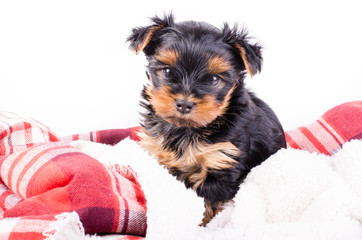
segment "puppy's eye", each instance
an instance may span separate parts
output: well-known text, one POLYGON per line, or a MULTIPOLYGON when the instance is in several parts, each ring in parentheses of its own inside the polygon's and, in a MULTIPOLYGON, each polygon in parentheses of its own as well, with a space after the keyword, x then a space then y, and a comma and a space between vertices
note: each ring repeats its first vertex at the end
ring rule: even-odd
POLYGON ((169 68, 166 68, 162 69, 162 75, 164 79, 169 79, 171 76, 171 69, 169 68))
POLYGON ((221 78, 215 75, 213 77, 212 75, 211 81, 212 79, 211 85, 216 87, 220 85, 221 81, 221 78))

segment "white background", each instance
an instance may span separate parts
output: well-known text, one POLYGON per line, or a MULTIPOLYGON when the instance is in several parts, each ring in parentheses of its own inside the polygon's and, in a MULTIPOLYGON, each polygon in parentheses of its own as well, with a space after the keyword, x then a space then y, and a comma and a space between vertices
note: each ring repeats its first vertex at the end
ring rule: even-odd
POLYGON ((344 102, 354 100, 362 100, 362 8, 359 0, 328 1, 308 0, 300 1, 258 0, 212 1, 180 0, 176 1, 166 0, 111 1, 103 0, 66 0, 58 1, 44 0, 10 1, 0 0, 0 109, 30 116, 44 123, 61 136, 94 130, 114 128, 122 128, 139 125, 138 102, 141 89, 146 80, 144 55, 135 56, 129 49, 125 41, 132 27, 147 25, 150 17, 173 11, 178 21, 191 20, 205 21, 219 27, 225 22, 247 27, 251 35, 261 42, 264 47, 264 63, 262 73, 252 78, 247 78, 247 85, 263 99, 275 110, 286 130, 310 123, 330 108, 344 102))

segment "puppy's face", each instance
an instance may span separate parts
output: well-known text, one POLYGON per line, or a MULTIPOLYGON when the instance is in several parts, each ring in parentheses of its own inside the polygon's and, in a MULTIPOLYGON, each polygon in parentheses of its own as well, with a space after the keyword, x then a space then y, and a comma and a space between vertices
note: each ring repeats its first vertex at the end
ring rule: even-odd
POLYGON ((145 88, 146 99, 151 105, 157 115, 168 122, 179 127, 200 127, 208 125, 218 117, 223 115, 229 106, 229 102, 237 85, 243 81, 246 71, 252 75, 260 70, 262 60, 259 46, 248 44, 246 34, 235 29, 231 30, 226 23, 222 31, 206 23, 190 22, 174 23, 172 14, 164 19, 153 18, 154 24, 150 26, 134 29, 129 39, 131 46, 138 54, 142 50, 149 61, 147 75, 150 82, 145 88))

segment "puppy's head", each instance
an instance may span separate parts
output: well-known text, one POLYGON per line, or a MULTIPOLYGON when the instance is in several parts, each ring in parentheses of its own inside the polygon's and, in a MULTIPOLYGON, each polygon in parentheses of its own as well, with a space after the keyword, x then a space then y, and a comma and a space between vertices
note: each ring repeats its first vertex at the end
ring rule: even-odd
POLYGON ((236 88, 244 79, 246 72, 252 76, 261 70, 262 61, 261 52, 261 47, 256 44, 249 44, 249 39, 245 31, 236 28, 232 29, 226 24, 220 29, 206 23, 189 21, 187 22, 175 23, 172 14, 163 18, 156 17, 152 18, 153 24, 145 27, 134 28, 128 40, 131 48, 138 53, 143 51, 148 61, 148 68, 147 75, 150 82, 145 88, 146 100, 150 103, 156 114, 168 122, 179 127, 201 127, 207 125, 226 112, 231 97, 236 88))

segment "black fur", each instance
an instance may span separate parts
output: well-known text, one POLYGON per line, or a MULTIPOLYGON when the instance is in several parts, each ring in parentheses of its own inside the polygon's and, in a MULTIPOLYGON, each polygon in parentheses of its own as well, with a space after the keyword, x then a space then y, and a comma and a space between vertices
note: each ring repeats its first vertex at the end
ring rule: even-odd
MULTIPOLYGON (((169 15, 162 18, 157 17, 152 18, 153 24, 146 27, 134 28, 128 40, 132 49, 136 50, 150 32, 156 28, 148 44, 142 49, 149 61, 148 73, 156 90, 165 84, 171 88, 170 92, 174 94, 186 94, 191 95, 198 99, 203 99, 207 95, 213 95, 216 102, 223 102, 231 88, 235 87, 231 95, 226 111, 206 125, 200 126, 179 126, 160 116, 150 102, 150 96, 146 90, 150 86, 146 86, 142 93, 143 100, 141 104, 146 110, 143 116, 142 126, 151 136, 156 137, 162 136, 165 140, 163 144, 164 150, 173 151, 180 157, 188 145, 196 144, 201 141, 210 144, 229 141, 241 151, 240 157, 234 157, 237 163, 234 167, 221 170, 210 171, 202 185, 196 189, 197 194, 211 202, 222 202, 233 199, 238 190, 240 184, 252 168, 258 165, 281 148, 286 148, 284 132, 278 119, 272 110, 265 103, 244 87, 244 79, 246 75, 246 63, 250 66, 252 73, 260 72, 262 64, 261 47, 257 44, 251 44, 247 32, 236 28, 231 29, 228 24, 224 24, 223 28, 219 29, 206 23, 189 21, 187 22, 175 23, 173 16, 169 15), (211 56, 222 56, 233 68, 216 76, 222 79, 223 87, 216 89, 212 84, 213 75, 207 68, 207 63, 211 56), (180 54, 174 66, 168 66, 153 57, 161 49, 173 49, 180 54), (165 79, 160 79, 160 73, 165 69, 171 69, 171 75, 165 79), (246 59, 243 59, 237 46, 241 47, 245 52, 246 59)), ((180 176, 184 174, 176 169, 168 169, 181 180, 180 176)), ((186 178, 184 182, 187 187, 192 187, 193 183, 186 178)))

